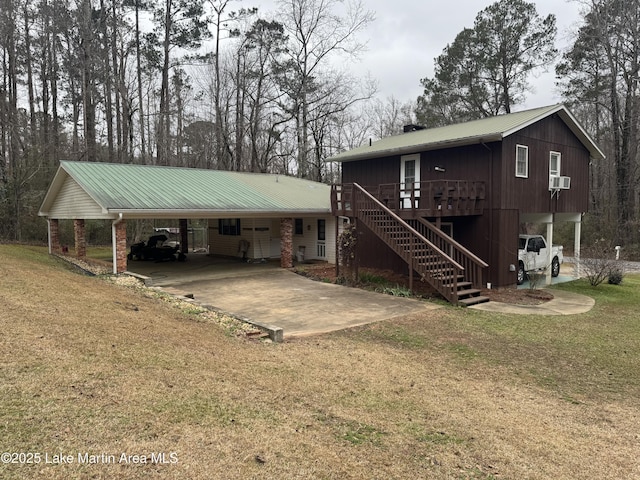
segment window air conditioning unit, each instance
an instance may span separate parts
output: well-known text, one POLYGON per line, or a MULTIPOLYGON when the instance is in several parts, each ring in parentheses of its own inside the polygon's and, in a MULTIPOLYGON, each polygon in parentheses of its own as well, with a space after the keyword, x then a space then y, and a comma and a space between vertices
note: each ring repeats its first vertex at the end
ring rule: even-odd
POLYGON ((549 190, 566 190, 570 189, 570 184, 571 178, 567 176, 551 176, 549 179, 549 190))

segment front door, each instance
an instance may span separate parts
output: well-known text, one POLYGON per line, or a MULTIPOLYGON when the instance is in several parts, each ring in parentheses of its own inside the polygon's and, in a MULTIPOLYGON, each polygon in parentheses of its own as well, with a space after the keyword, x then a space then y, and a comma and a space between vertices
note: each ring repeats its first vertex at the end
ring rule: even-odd
POLYGON ((414 154, 412 155, 406 155, 401 157, 400 176, 400 204, 401 208, 412 208, 411 200, 413 194, 414 202, 413 208, 418 208, 418 200, 420 196, 420 154, 414 154))

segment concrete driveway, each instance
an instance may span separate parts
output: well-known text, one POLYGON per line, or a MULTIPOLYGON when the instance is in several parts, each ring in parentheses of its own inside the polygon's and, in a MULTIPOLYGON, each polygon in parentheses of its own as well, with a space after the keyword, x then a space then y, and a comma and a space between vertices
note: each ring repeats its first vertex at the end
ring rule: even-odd
POLYGON ((257 323, 283 328, 284 338, 329 332, 416 313, 422 313, 441 307, 412 299, 403 298, 332 284, 314 281, 278 267, 276 263, 256 264, 245 264, 215 260, 192 259, 186 263, 162 263, 130 262, 129 270, 150 277, 150 284, 173 294, 192 295, 197 303, 210 306, 257 323))

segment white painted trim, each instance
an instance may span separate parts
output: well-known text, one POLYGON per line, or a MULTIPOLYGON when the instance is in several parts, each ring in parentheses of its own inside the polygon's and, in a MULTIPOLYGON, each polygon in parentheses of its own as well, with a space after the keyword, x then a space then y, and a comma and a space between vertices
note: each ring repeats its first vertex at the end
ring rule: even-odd
POLYGON ((581 221, 576 221, 574 227, 574 275, 579 278, 580 277, 581 269, 581 221))
POLYGON ((529 147, 525 145, 517 144, 516 143, 515 160, 515 176, 519 178, 528 178, 529 170, 529 147), (526 171, 524 175, 523 174, 519 174, 518 169, 518 154, 519 148, 524 148, 526 152, 526 171))
POLYGON ((550 213, 524 213, 520 215, 520 223, 532 223, 537 224, 548 223, 552 223, 554 220, 554 215, 550 213))
POLYGON ((552 285, 552 268, 551 268, 553 257, 553 222, 549 222, 551 223, 547 223, 547 233, 546 237, 547 245, 547 259, 546 263, 547 267, 546 272, 546 285, 552 285))
POLYGON ((562 156, 561 152, 555 151, 550 151, 549 154, 549 176, 560 176, 561 174, 561 164, 562 156), (553 174, 551 168, 551 163, 553 155, 557 155, 557 171, 553 174))
POLYGON ((413 154, 411 155, 405 155, 401 157, 400 170, 400 197, 402 201, 400 205, 404 208, 410 208, 410 201, 407 201, 411 196, 410 192, 402 191, 406 188, 410 188, 410 185, 406 186, 406 162, 411 161, 415 161, 415 166, 413 188, 415 191, 415 197, 420 197, 420 182, 421 178, 420 163, 420 154, 413 154))

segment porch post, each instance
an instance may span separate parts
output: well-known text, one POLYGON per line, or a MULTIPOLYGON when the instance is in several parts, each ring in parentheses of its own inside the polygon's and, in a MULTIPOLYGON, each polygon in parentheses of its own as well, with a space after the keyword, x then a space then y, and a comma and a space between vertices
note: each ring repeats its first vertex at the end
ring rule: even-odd
POLYGON ((119 274, 125 272, 127 269, 126 235, 126 222, 121 218, 112 223, 113 272, 115 274, 119 274))
POLYGON ((581 269, 581 257, 580 259, 581 251, 581 221, 577 221, 574 225, 574 270, 574 274, 576 277, 580 277, 581 269))
POLYGON ((293 218, 281 218, 280 226, 281 242, 281 268, 293 268, 293 218))
POLYGON ((546 276, 545 285, 551 285, 552 281, 552 270, 551 265, 553 257, 552 247, 553 243, 553 215, 551 223, 547 223, 547 233, 546 237, 547 243, 547 253, 546 265, 547 267, 546 272, 546 276))
POLYGON ((49 254, 60 253, 59 228, 59 219, 48 219, 49 249, 49 254))
POLYGON ((187 219, 179 219, 180 237, 181 235, 180 244, 180 251, 185 254, 188 253, 188 223, 187 219))
POLYGON ((85 223, 84 219, 75 219, 74 222, 75 252, 77 258, 82 259, 86 258, 86 246, 85 223))

